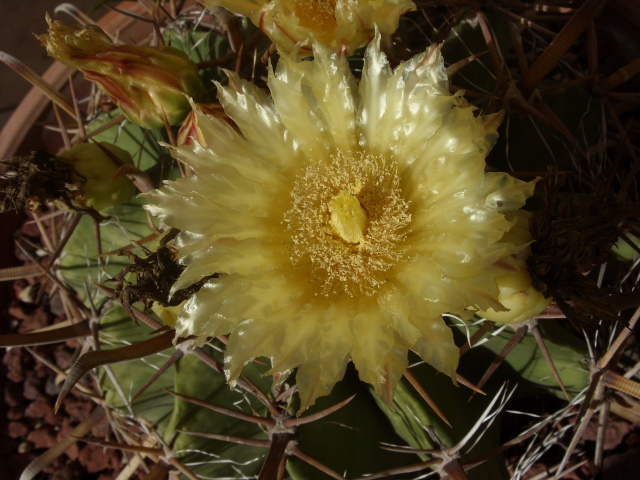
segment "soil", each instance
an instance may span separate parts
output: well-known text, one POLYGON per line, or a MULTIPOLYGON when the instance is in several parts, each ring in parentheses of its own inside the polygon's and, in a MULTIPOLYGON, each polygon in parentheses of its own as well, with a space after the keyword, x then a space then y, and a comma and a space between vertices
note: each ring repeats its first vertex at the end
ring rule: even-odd
MULTIPOLYGON (((62 370, 70 366, 79 346, 76 340, 64 343, 30 348, 12 348, 3 351, 0 380, 0 388, 3 392, 0 407, 0 424, 2 435, 0 458, 2 477, 8 480, 17 479, 30 462, 67 436, 80 423, 85 420, 96 406, 94 402, 74 391, 64 400, 58 412, 53 411, 63 378, 35 357, 46 359, 62 370)), ((50 287, 40 281, 40 277, 2 284, 2 319, 0 326, 0 333, 22 333, 54 324, 65 319, 55 297, 49 298, 50 287), (34 303, 39 296, 39 303, 34 303)), ((106 449, 79 441, 69 448, 37 477, 59 480, 75 479, 92 480, 109 480, 116 477, 117 473, 122 467, 121 454, 116 450, 106 449)), ((21 220, 17 215, 5 214, 1 220, 6 232, 14 231, 21 220)), ((90 437, 109 438, 109 424, 104 420, 91 430, 90 437)), ((10 255, 4 254, 2 260, 2 267, 15 266, 25 259, 18 254, 10 255)), ((8 236, 8 244, 1 245, 6 253, 15 253, 12 243, 13 236, 8 236)), ((34 236, 33 226, 24 226, 20 229, 25 237, 34 236)))

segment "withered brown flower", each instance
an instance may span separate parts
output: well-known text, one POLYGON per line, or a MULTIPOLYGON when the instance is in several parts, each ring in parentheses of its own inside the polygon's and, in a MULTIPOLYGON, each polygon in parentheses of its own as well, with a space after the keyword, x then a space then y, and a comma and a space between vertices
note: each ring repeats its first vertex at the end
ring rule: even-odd
POLYGON ((551 172, 545 177, 541 208, 530 218, 530 228, 534 242, 527 262, 535 287, 547 296, 552 296, 568 319, 578 328, 585 326, 595 326, 599 320, 614 321, 618 320, 617 311, 611 299, 612 290, 599 286, 588 273, 608 259, 611 248, 619 236, 616 226, 617 216, 611 200, 603 187, 596 188, 593 193, 585 197, 563 197, 562 188, 565 180, 551 172))

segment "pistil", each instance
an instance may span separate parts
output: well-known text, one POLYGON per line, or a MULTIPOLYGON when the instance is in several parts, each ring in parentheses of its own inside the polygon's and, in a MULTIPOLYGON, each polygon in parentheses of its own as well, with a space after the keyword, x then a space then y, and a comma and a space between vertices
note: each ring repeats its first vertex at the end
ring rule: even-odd
POLYGON ((356 244, 360 243, 364 240, 363 236, 367 225, 367 216, 358 199, 353 195, 347 192, 344 192, 334 197, 329 204, 329 209, 331 213, 330 224, 333 228, 336 234, 347 243, 356 244))

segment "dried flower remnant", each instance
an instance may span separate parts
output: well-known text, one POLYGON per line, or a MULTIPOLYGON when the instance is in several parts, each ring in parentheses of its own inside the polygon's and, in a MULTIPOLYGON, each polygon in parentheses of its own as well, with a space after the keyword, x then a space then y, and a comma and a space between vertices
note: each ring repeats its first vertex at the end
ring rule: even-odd
POLYGON ((534 186, 501 173, 485 173, 485 158, 496 138, 500 115, 476 116, 460 95, 451 95, 441 53, 435 46, 392 70, 379 46, 379 35, 367 48, 360 84, 352 75, 345 56, 319 44, 314 45, 314 61, 299 61, 292 55, 284 55, 268 76, 271 98, 255 86, 230 73, 230 87, 219 86, 219 100, 237 128, 220 119, 197 112, 198 127, 207 144, 176 147, 172 154, 195 173, 147 194, 148 210, 168 225, 182 230, 176 240, 179 261, 187 266, 173 288, 174 292, 214 272, 220 273, 187 301, 176 326, 178 336, 196 335, 201 338, 231 333, 224 358, 228 380, 234 382, 247 362, 260 355, 271 358, 272 370, 283 380, 297 367, 296 382, 303 410, 332 389, 351 359, 362 378, 390 403, 396 385, 407 366, 409 348, 441 372, 454 377, 459 353, 442 313, 464 313, 469 309, 500 308, 495 277, 513 267, 509 257, 518 247, 500 240, 513 224, 504 215, 520 208, 531 194, 534 186))
POLYGON ((560 190, 564 181, 552 182, 555 177, 551 171, 545 180, 541 208, 532 215, 530 228, 534 241, 527 263, 533 279, 533 285, 547 296, 552 296, 567 317, 576 328, 596 325, 599 320, 614 322, 618 320, 617 310, 611 298, 612 290, 599 287, 595 280, 587 274, 595 267, 605 262, 611 254, 611 249, 620 236, 616 225, 619 218, 608 195, 604 182, 590 195, 574 203, 569 199, 563 199, 560 190))
POLYGON ((294 52, 300 56, 310 55, 312 38, 334 49, 343 48, 350 52, 366 45, 373 38, 376 25, 383 34, 392 34, 398 27, 400 15, 416 8, 412 0, 265 0, 198 0, 208 7, 223 7, 248 17, 275 43, 285 52, 294 52))
POLYGON ((20 211, 26 208, 34 210, 49 202, 60 202, 65 205, 72 205, 73 195, 67 186, 71 183, 73 168, 70 161, 57 161, 55 156, 43 151, 36 151, 27 156, 4 159, 0 162, 7 170, 0 178, 0 191, 2 195, 1 212, 13 210, 20 211))
POLYGON ((175 307, 199 290, 204 283, 216 275, 210 275, 187 287, 175 292, 170 296, 171 288, 184 269, 183 265, 178 264, 176 260, 176 250, 171 244, 179 231, 175 229, 171 229, 161 239, 155 252, 142 247, 147 258, 141 258, 129 250, 120 250, 119 254, 127 257, 132 261, 132 265, 126 267, 110 281, 116 283, 115 292, 115 297, 119 299, 124 309, 134 318, 131 308, 135 302, 142 302, 147 309, 157 303, 161 307, 175 307), (128 274, 134 274, 136 278, 135 284, 127 280, 128 274))
POLYGON ((24 157, 14 157, 1 162, 8 170, 0 180, 0 189, 3 195, 1 211, 12 209, 19 210, 26 208, 34 210, 47 203, 54 203, 60 208, 87 212, 103 212, 131 198, 135 194, 136 188, 126 176, 117 176, 117 171, 122 164, 132 164, 132 158, 128 152, 112 144, 101 142, 97 144, 79 144, 56 156, 40 151, 24 157))
POLYGON ((185 94, 197 100, 204 98, 205 88, 198 74, 197 66, 180 50, 166 46, 138 46, 114 44, 100 28, 94 25, 72 28, 59 21, 54 21, 47 15, 48 33, 37 37, 47 49, 48 54, 58 61, 81 71, 87 79, 96 83, 122 111, 128 120, 148 129, 161 128, 166 124, 175 125, 181 122, 191 109, 185 94))

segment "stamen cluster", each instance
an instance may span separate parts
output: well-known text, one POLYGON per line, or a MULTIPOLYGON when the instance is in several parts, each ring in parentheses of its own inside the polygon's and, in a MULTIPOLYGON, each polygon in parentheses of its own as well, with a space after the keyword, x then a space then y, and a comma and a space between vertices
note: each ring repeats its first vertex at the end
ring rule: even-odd
POLYGON ((343 291, 352 296, 358 294, 373 295, 385 280, 384 273, 403 257, 402 243, 412 216, 408 213, 408 203, 402 198, 395 166, 379 157, 358 152, 348 153, 337 152, 328 164, 320 163, 308 166, 295 182, 292 193, 292 207, 285 215, 284 219, 288 229, 292 232, 291 260, 294 267, 311 262, 314 280, 320 283, 319 294, 329 296, 343 291))

